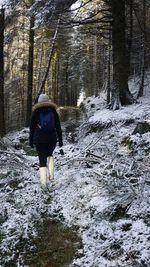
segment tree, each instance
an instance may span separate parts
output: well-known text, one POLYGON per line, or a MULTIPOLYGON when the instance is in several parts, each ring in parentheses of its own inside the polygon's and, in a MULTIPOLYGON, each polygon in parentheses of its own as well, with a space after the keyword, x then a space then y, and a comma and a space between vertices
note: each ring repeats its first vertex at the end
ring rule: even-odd
POLYGON ((129 27, 127 40, 128 50, 128 57, 129 73, 131 70, 131 54, 132 50, 133 36, 133 8, 134 0, 130 0, 129 3, 129 20, 127 15, 127 19, 129 22, 129 27))
POLYGON ((113 67, 113 82, 111 100, 111 108, 114 109, 119 109, 120 105, 120 103, 123 105, 132 104, 134 101, 133 97, 129 90, 128 85, 128 81, 129 69, 127 57, 126 40, 126 36, 125 32, 126 28, 125 19, 125 0, 113 0, 111 1, 112 15, 112 45, 113 67))
POLYGON ((52 41, 52 43, 48 58, 48 64, 42 80, 41 86, 40 86, 37 97, 36 96, 35 102, 37 102, 39 96, 44 90, 45 85, 49 72, 51 64, 53 54, 54 50, 54 48, 58 32, 59 25, 60 21, 60 19, 58 19, 54 35, 52 41))
POLYGON ((144 87, 145 73, 146 61, 145 63, 146 59, 146 0, 143 0, 143 14, 142 18, 143 16, 142 35, 142 61, 141 76, 140 86, 138 94, 138 98, 139 97, 143 96, 144 87))
POLYGON ((109 36, 108 48, 107 63, 107 103, 109 106, 111 94, 111 33, 110 31, 109 36))
MULTIPOLYGON (((38 1, 34 0, 33 6, 31 0, 18 1, 13 0, 18 4, 13 10, 15 12, 13 17, 9 18, 11 25, 6 26, 5 37, 9 32, 13 41, 9 43, 5 43, 6 69, 5 81, 11 85, 11 80, 21 79, 17 89, 10 92, 11 89, 6 91, 10 95, 14 94, 13 98, 16 98, 20 108, 27 109, 20 104, 18 96, 21 91, 26 106, 27 90, 27 81, 29 85, 33 82, 33 99, 38 93, 39 89, 48 93, 52 100, 59 105, 76 105, 78 97, 81 91, 85 96, 97 95, 101 90, 107 89, 107 102, 112 109, 119 108, 120 104, 124 105, 132 103, 133 99, 128 87, 128 79, 133 76, 143 74, 142 70, 146 71, 149 63, 149 52, 146 53, 146 58, 145 65, 142 64, 143 56, 143 36, 144 1, 146 2, 146 12, 145 21, 147 28, 150 26, 148 0, 123 0, 119 1, 111 0, 85 0, 79 1, 80 5, 70 10, 69 7, 74 1, 68 1, 46 0, 38 1), (29 42, 28 38, 29 34, 29 19, 30 15, 35 15, 35 40, 33 70, 33 81, 29 80, 32 71, 27 70, 29 54, 27 50, 29 42), (54 51, 51 55, 52 42, 57 23, 61 12, 61 18, 54 51), (25 21, 24 28, 21 24, 23 14, 25 21), (30 4, 24 8, 25 3, 30 3, 30 4), (20 39, 25 41, 23 46, 20 39), (24 30, 24 38, 21 38, 24 30), (29 71, 29 77, 26 76, 29 71)), ((145 48, 149 50, 149 37, 147 33, 145 48)), ((141 83, 142 85, 146 75, 141 75, 141 83)), ((30 113, 32 104, 30 100, 30 113)), ((9 105, 13 105, 11 100, 9 105)), ((8 111, 11 112, 11 106, 8 111)))
POLYGON ((34 27, 35 17, 33 16, 31 16, 30 21, 29 39, 29 47, 28 64, 28 80, 27 97, 27 105, 26 122, 26 126, 29 126, 31 114, 32 112, 32 100, 33 82, 33 73, 34 55, 34 27))
MULTIPOLYGON (((122 103, 122 105, 125 105, 131 104, 135 101, 129 89, 128 85, 129 71, 129 63, 128 59, 129 59, 127 51, 126 26, 126 0, 119 0, 121 1, 113 0, 102 0, 104 1, 95 0, 95 6, 93 3, 89 3, 90 7, 90 12, 86 12, 86 16, 77 16, 77 19, 72 23, 78 23, 78 25, 89 25, 90 28, 93 28, 93 32, 97 33, 97 29, 99 29, 99 35, 103 36, 106 40, 108 40, 110 30, 111 30, 112 42, 112 59, 113 57, 112 66, 113 72, 111 88, 111 94, 110 107, 113 109, 118 109, 122 103), (99 8, 94 8, 97 6, 99 8)), ((110 79, 109 72, 107 76, 108 78, 108 84, 110 83, 110 79)), ((107 73, 110 71, 108 66, 107 73)), ((107 99, 109 102, 109 93, 107 99)), ((109 58, 111 56, 107 53, 109 58)), ((105 71, 103 74, 105 78, 105 71)), ((108 45, 108 41, 107 41, 106 44, 108 45)), ((104 54, 106 53, 104 49, 104 54)), ((132 4, 131 9, 132 11, 132 4)), ((104 67, 105 70, 105 64, 104 67)))
POLYGON ((4 26, 5 14, 5 10, 2 8, 0 11, 0 135, 1 137, 5 135, 6 131, 5 126, 4 109, 4 26))

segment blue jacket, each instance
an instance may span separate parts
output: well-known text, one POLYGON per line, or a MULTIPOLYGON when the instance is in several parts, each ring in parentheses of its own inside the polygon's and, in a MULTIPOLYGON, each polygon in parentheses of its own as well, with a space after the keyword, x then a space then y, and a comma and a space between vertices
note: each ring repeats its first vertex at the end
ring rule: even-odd
POLYGON ((62 132, 61 128, 60 121, 58 114, 56 110, 56 106, 55 104, 48 101, 46 102, 41 102, 36 104, 33 108, 33 112, 31 118, 30 127, 29 142, 32 147, 34 143, 35 144, 47 144, 52 145, 56 144, 57 140, 59 143, 59 147, 62 147, 63 143, 62 138, 62 132), (53 132, 44 132, 39 129, 38 124, 40 114, 43 110, 46 111, 52 111, 54 114, 55 128, 53 132))

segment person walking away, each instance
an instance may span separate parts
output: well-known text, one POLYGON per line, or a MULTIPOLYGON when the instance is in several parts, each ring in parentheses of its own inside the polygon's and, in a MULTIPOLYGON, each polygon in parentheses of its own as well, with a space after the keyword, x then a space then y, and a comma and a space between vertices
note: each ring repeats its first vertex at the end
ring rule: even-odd
MULTIPOLYGON (((34 144, 39 158, 39 166, 41 187, 46 188, 47 184, 48 184, 49 180, 54 178, 54 165, 53 152, 56 146, 58 140, 59 144, 60 149, 63 146, 62 133, 60 121, 58 114, 56 110, 56 105, 50 101, 48 96, 45 94, 41 94, 38 99, 38 103, 34 105, 30 123, 29 142, 31 147, 34 148, 34 144), (48 168, 48 173, 47 171, 48 168)), ((63 152, 62 148, 60 152, 63 152)))

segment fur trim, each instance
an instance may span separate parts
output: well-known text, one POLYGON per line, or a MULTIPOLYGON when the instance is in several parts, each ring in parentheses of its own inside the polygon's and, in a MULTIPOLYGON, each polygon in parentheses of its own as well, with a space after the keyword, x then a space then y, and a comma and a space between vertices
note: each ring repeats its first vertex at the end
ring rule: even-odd
POLYGON ((52 108, 56 110, 57 108, 56 104, 55 104, 50 101, 46 101, 48 102, 40 102, 34 105, 33 107, 33 111, 39 108, 48 107, 52 108))

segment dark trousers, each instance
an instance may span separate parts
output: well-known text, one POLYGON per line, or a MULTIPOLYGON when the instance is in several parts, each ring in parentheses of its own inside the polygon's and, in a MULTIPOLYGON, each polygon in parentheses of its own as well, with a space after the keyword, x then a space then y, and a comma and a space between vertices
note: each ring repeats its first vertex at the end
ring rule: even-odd
POLYGON ((39 163, 40 167, 46 167, 47 165, 47 157, 52 156, 53 154, 53 152, 56 146, 56 143, 52 145, 46 144, 36 144, 36 149, 39 159, 39 163))

